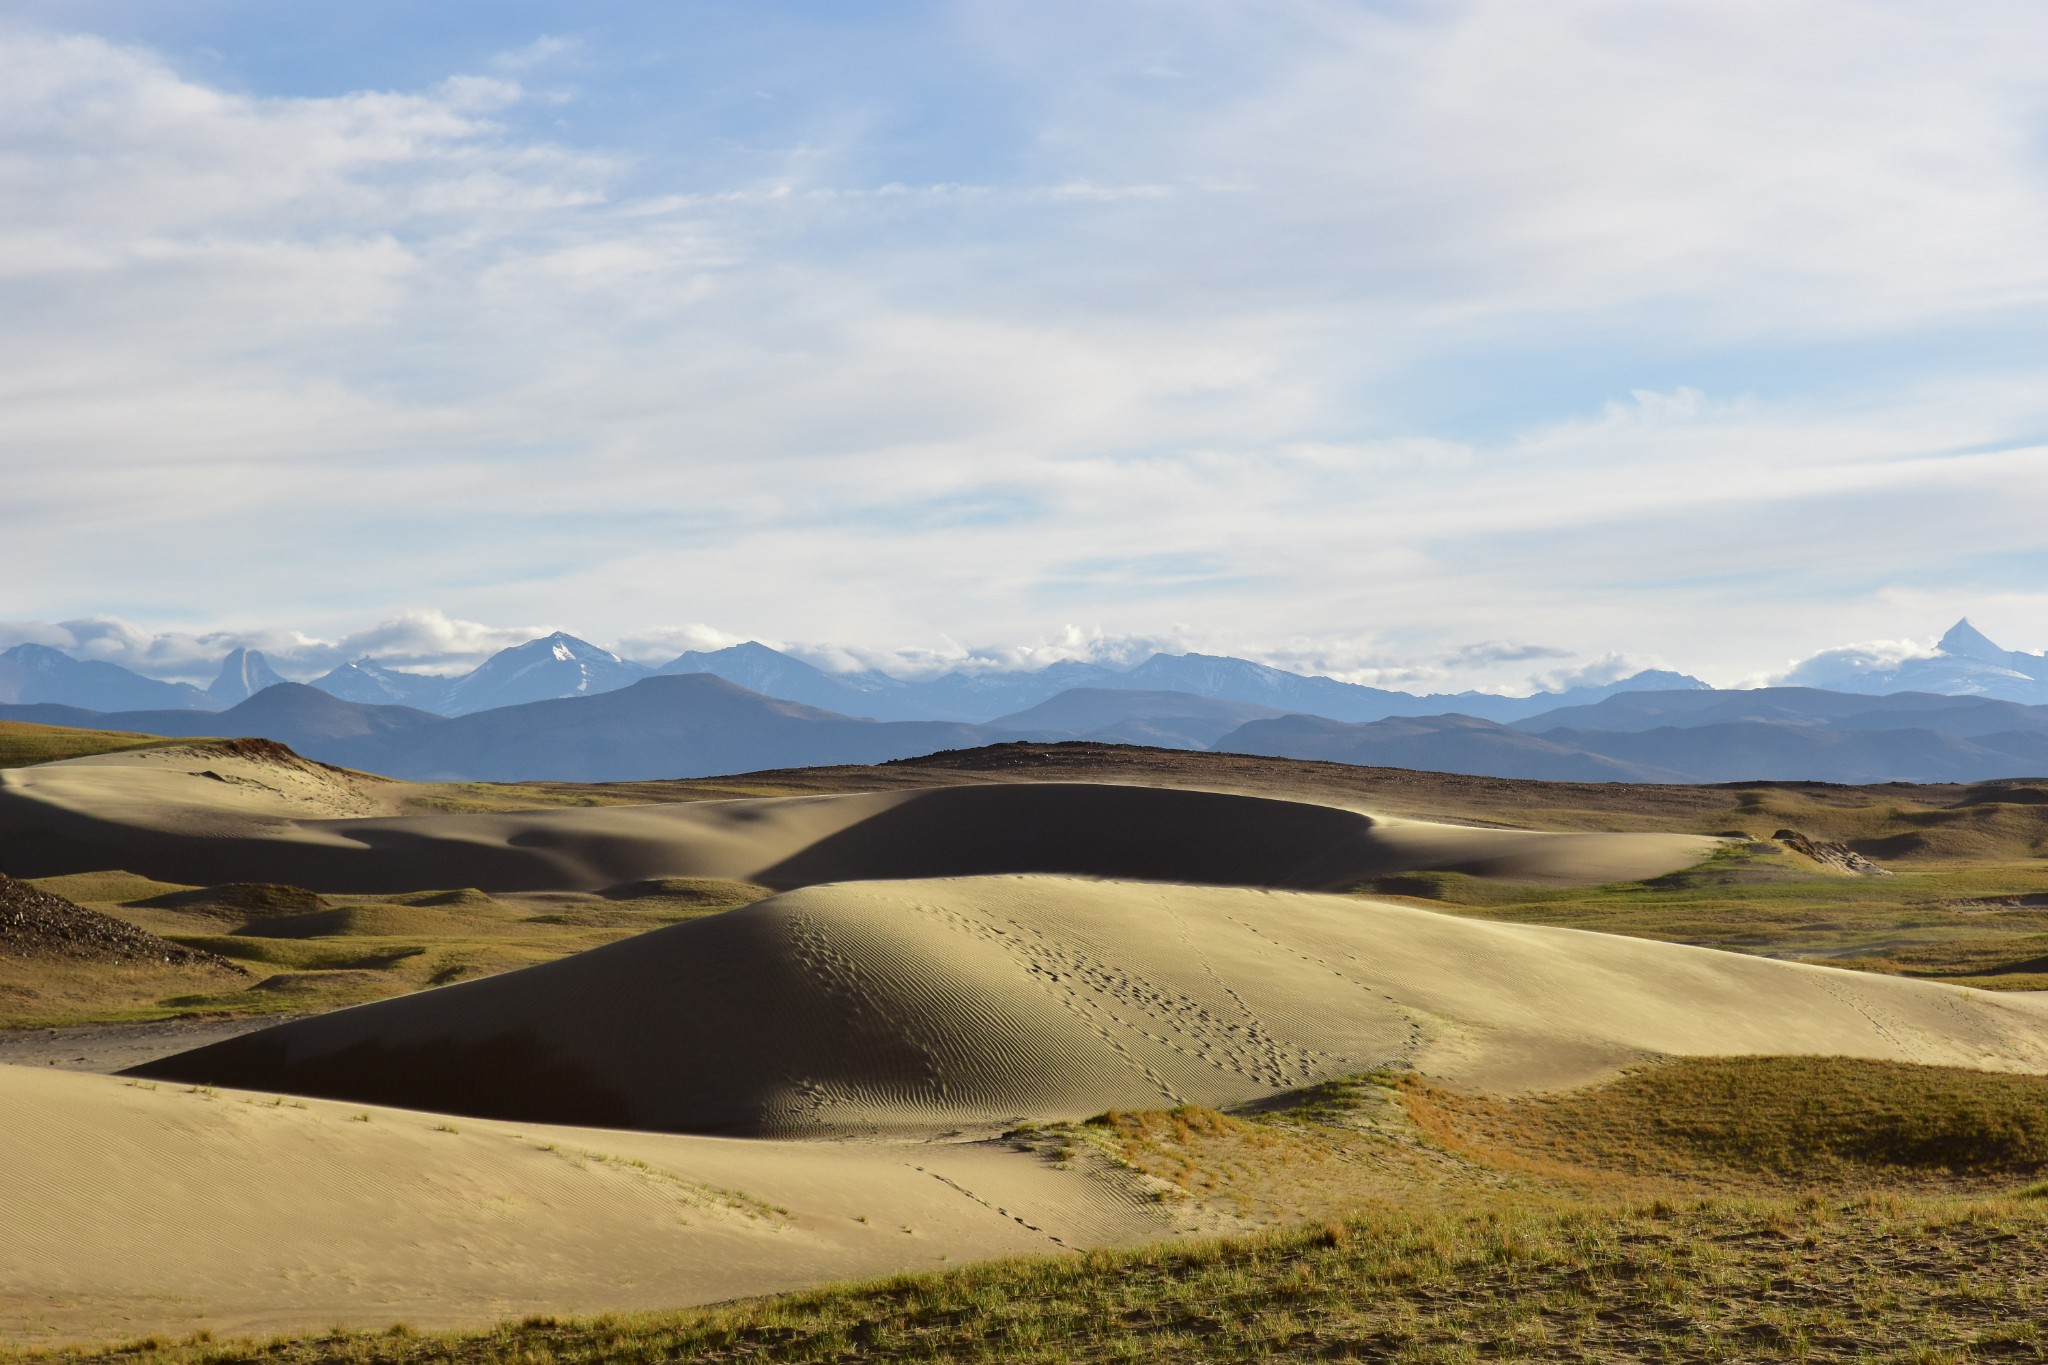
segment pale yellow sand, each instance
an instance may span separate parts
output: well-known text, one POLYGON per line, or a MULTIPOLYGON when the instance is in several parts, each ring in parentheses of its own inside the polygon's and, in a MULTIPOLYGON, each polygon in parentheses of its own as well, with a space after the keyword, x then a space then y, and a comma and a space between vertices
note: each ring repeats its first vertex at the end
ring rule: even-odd
POLYGON ((535 1119, 686 1131, 801 1136, 997 1127, 1025 1118, 1080 1118, 1109 1108, 1233 1103, 1376 1067, 1411 1067, 1456 1083, 1506 1090, 1582 1084, 1646 1056, 1765 1053, 1852 1056, 1999 1069, 2048 1071, 2048 1006, 2030 999, 1575 930, 1489 923, 1345 897, 1036 877, 992 877, 814 887, 514 973, 309 1019, 146 1065, 144 1074, 535 1119))
POLYGON ((1562 884, 1588 884, 1653 876, 1699 862, 1720 842, 1691 835, 1523 832, 1388 820, 1328 805, 1180 789, 1074 783, 965 786, 839 796, 419 817, 391 816, 403 787, 295 762, 275 763, 179 748, 98 756, 0 773, 0 868, 21 877, 118 868, 177 882, 275 881, 335 892, 389 892, 466 885, 494 891, 593 890, 626 881, 669 876, 733 878, 786 887, 841 880, 1036 872, 1299 889, 1341 889, 1387 874, 1426 869, 1562 884))
POLYGON ((409 1322, 416 1326, 481 1325, 513 1316, 682 1306, 826 1281, 1166 1235, 1158 1214, 1117 1186, 1003 1147, 959 1144, 793 1144, 512 1125, 310 1100, 273 1107, 271 1096, 141 1086, 111 1078, 0 1065, 0 1343, 17 1346, 208 1330, 223 1335, 409 1322))

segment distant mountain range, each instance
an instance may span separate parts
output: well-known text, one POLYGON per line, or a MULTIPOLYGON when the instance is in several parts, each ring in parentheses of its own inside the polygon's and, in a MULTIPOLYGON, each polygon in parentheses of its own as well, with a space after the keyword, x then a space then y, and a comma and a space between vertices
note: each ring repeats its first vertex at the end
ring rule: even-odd
POLYGON ((1495 776, 1574 781, 1701 782, 1800 780, 1848 783, 1980 781, 2007 777, 2048 776, 2048 706, 2027 706, 1989 698, 1906 694, 1871 696, 1804 688, 1770 688, 1747 691, 1621 694, 1590 706, 1564 707, 1508 725, 1455 715, 1348 724, 1303 715, 1252 721, 1217 739, 1212 748, 1234 752, 1495 776))
POLYGON ((1570 781, 1677 783, 1764 780, 1964 782, 2048 774, 2048 706, 2032 707, 1986 698, 1904 694, 1877 697, 1796 687, 1740 692, 1629 692, 1505 724, 1459 713, 1350 722, 1167 690, 1075 688, 991 723, 865 720, 759 694, 707 673, 651 676, 592 696, 543 699, 448 718, 413 707, 347 701, 304 684, 278 683, 221 713, 187 708, 104 712, 44 703, 0 707, 0 719, 183 736, 254 736, 275 739, 322 761, 418 780, 642 780, 885 760, 1004 742, 1085 739, 1507 777, 1570 781))
POLYGON ((0 653, 0 704, 48 703, 105 711, 153 708, 218 709, 223 703, 187 684, 153 680, 106 661, 80 661, 54 648, 36 644, 20 644, 0 653))
POLYGON ((1802 663, 1784 680, 1789 683, 1839 691, 1883 694, 1907 691, 1982 696, 2028 704, 2048 704, 2048 656, 2004 649, 1990 640, 1965 617, 1942 637, 1933 656, 1893 660, 1867 650, 1852 648, 1826 651, 1802 663))
MULTIPOLYGON (((1068 660, 1034 671, 956 671, 926 679, 903 679, 875 670, 832 673, 754 641, 710 652, 689 651, 656 668, 633 662, 581 639, 560 632, 501 651, 464 676, 444 677, 397 670, 367 658, 341 664, 308 684, 348 702, 407 706, 449 717, 541 700, 596 695, 651 677, 708 673, 758 693, 846 715, 882 720, 940 720, 983 723, 1024 711, 1072 689, 1172 692, 1355 723, 1407 716, 1459 714, 1506 724, 1620 694, 1712 691, 1705 682, 1681 673, 1650 669, 1608 684, 1516 697, 1473 691, 1421 695, 1299 674, 1235 657, 1157 653, 1132 668, 1068 660)), ((2048 656, 2002 649, 1964 619, 1947 631, 1934 655, 1902 661, 1859 648, 1824 652, 1796 668, 1787 682, 1817 689, 1871 695, 1918 692, 2048 705, 2048 656)), ((151 679, 105 661, 79 660, 46 645, 22 644, 0 653, 0 704, 50 703, 92 709, 224 709, 284 680, 258 650, 233 650, 207 689, 151 679)))
MULTIPOLYGON (((932 679, 904 680, 876 671, 831 673, 753 641, 714 652, 688 652, 655 669, 560 632, 500 651, 468 674, 446 678, 392 669, 368 659, 343 664, 307 684, 348 702, 408 707, 453 717, 535 701, 598 695, 656 676, 711 674, 753 692, 846 715, 881 720, 937 720, 980 723, 1030 708, 1073 688, 1177 693, 1351 721, 1455 710, 1505 722, 1566 704, 1588 704, 1625 690, 1704 689, 1707 684, 1681 674, 1652 670, 1601 686, 1517 698, 1478 692, 1418 695, 1297 674, 1245 660, 1198 654, 1156 654, 1132 669, 1067 660, 1037 671, 950 673, 932 679)), ((161 709, 220 710, 283 681, 259 651, 237 649, 227 656, 215 681, 206 689, 148 679, 111 663, 77 660, 48 646, 24 644, 0 653, 0 704, 52 703, 94 710, 161 709)))
POLYGON ((225 711, 174 710, 99 712, 50 704, 0 705, 0 719, 181 737, 258 737, 276 740, 320 761, 412 780, 650 780, 796 766, 862 764, 1027 737, 1018 731, 948 722, 883 722, 852 718, 750 692, 718 677, 699 675, 642 678, 629 686, 586 697, 544 699, 448 718, 410 707, 350 702, 304 684, 277 684, 225 711))
POLYGON ((1653 670, 1610 684, 1516 698, 1476 692, 1415 696, 1218 656, 1156 654, 1131 669, 1068 661, 1035 672, 963 673, 910 681, 874 671, 833 674, 757 643, 684 654, 655 670, 561 633, 504 650, 460 678, 430 678, 360 659, 307 684, 284 682, 257 651, 234 650, 205 691, 27 643, 0 653, 0 718, 179 735, 251 735, 277 739, 322 760, 408 778, 595 780, 692 776, 782 766, 867 762, 1016 739, 1083 739, 1554 780, 1699 782, 1761 779, 1955 781, 2048 774, 2048 658, 1999 649, 1964 620, 1945 636, 1940 657, 1884 666, 1941 687, 1878 691, 1878 666, 1851 669, 1859 686, 1716 690, 1686 675, 1653 670))

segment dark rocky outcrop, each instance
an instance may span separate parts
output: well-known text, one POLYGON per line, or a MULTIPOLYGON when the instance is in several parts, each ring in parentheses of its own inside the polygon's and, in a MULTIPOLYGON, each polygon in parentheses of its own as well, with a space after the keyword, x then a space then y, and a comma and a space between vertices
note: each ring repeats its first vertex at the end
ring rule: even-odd
POLYGON ((0 958, 52 957, 137 964, 152 963, 220 970, 246 976, 245 969, 215 954, 178 945, 115 918, 78 905, 62 897, 0 873, 0 958))

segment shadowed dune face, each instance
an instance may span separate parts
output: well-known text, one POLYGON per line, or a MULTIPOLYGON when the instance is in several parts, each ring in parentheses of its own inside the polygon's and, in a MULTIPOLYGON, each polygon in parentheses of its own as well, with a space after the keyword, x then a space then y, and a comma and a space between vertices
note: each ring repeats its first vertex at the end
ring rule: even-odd
POLYGON ((1381 820, 1329 805, 1182 789, 1078 783, 963 786, 849 795, 465 815, 401 816, 368 814, 384 787, 302 764, 278 768, 169 749, 136 757, 113 755, 0 773, 0 868, 22 877, 116 868, 187 884, 266 880, 340 893, 389 893, 431 885, 469 885, 488 891, 598 890, 622 882, 675 876, 751 880, 782 889, 828 881, 1027 872, 1298 889, 1338 889, 1391 873, 1431 869, 1582 884, 1658 875, 1700 861, 1718 842, 1695 835, 1534 833, 1381 820))
POLYGON ((282 1026, 144 1066, 135 1074, 525 1120, 609 1124, 682 1132, 791 1136, 932 1131, 1181 1103, 1230 1104, 1377 1067, 1413 1067, 1464 1085, 1508 1090, 1581 1084, 1648 1056, 1804 1052, 2031 1071, 2048 1070, 2048 1008, 2034 1001, 1578 931, 1485 923, 1339 897, 1029 876, 818 886, 518 972, 282 1026), (426 1071, 390 1063, 426 1058, 426 1071))
POLYGON ((785 889, 834 881, 1040 873, 1202 884, 1308 889, 1349 882, 1386 871, 1401 857, 1384 846, 1372 818, 1336 807, 1199 791, 1077 784, 937 788, 910 793, 758 872, 761 884, 785 889))

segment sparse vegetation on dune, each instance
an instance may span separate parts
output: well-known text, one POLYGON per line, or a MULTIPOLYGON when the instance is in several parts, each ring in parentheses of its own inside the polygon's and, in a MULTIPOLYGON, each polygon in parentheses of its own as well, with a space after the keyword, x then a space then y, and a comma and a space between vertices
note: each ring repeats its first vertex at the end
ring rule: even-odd
POLYGON ((1737 845, 1696 868, 1652 880, 1584 889, 1556 889, 1506 885, 1456 874, 1418 873, 1383 880, 1367 893, 1477 917, 1587 929, 1992 989, 2048 989, 2048 904, 2029 904, 2026 898, 2048 881, 2048 867, 2037 860, 1900 864, 1892 877, 1858 877, 1827 873, 1773 841, 1737 845))
POLYGON ((1261 1235, 1063 1257, 1005 1261, 691 1312, 560 1321, 536 1317, 480 1333, 423 1335, 404 1329, 242 1343, 150 1341, 63 1358, 155 1365, 316 1362, 601 1362, 1086 1361, 1345 1359, 1401 1362, 1751 1360, 1947 1362, 2048 1360, 2048 1199, 1913 1202, 1862 1197, 1839 1201, 1679 1201, 1361 1216, 1261 1235))
POLYGON ((196 984, 191 974, 139 966, 93 969, 60 963, 0 961, 0 1027, 53 1027, 190 1017, 287 1015, 328 1010, 549 961, 636 933, 742 905, 769 893, 751 883, 675 878, 613 889, 602 895, 561 893, 496 897, 469 888, 392 896, 319 896, 303 888, 266 884, 189 888, 112 871, 39 879, 34 884, 183 946, 218 955, 249 970, 248 980, 196 984))
POLYGON ((97 754, 187 743, 192 741, 125 732, 79 729, 14 721, 0 721, 0 768, 19 767, 97 754))
POLYGON ((1717 1057, 1676 1060, 1644 1067, 1611 1082, 1571 1093, 1510 1098, 1457 1094, 1406 1076, 1399 1085, 1402 1104, 1424 1133, 1463 1155, 1490 1165, 1600 1184, 1621 1178, 1746 1192, 1893 1189, 2010 1190, 2048 1172, 2048 1078, 1845 1058, 1717 1057))
POLYGON ((1240 1214, 1290 1217, 1288 1226, 1231 1237, 991 1263, 686 1312, 510 1323, 485 1332, 422 1335, 406 1329, 244 1342, 154 1340, 62 1358, 156 1365, 244 1362, 594 1362, 1063 1361, 1369 1359, 1399 1362, 1700 1360, 1937 1361, 2048 1360, 2048 1187, 2015 1184, 2045 1156, 2041 1079, 1823 1058, 1672 1061, 1556 1100, 1479 1101, 1389 1074, 1334 1082, 1254 1110, 1109 1113, 1082 1124, 1027 1126, 1008 1140, 1059 1163, 1097 1157, 1174 1199, 1240 1214), (1942 1177, 2003 1179, 2003 1192, 1939 1193, 1942 1177))

